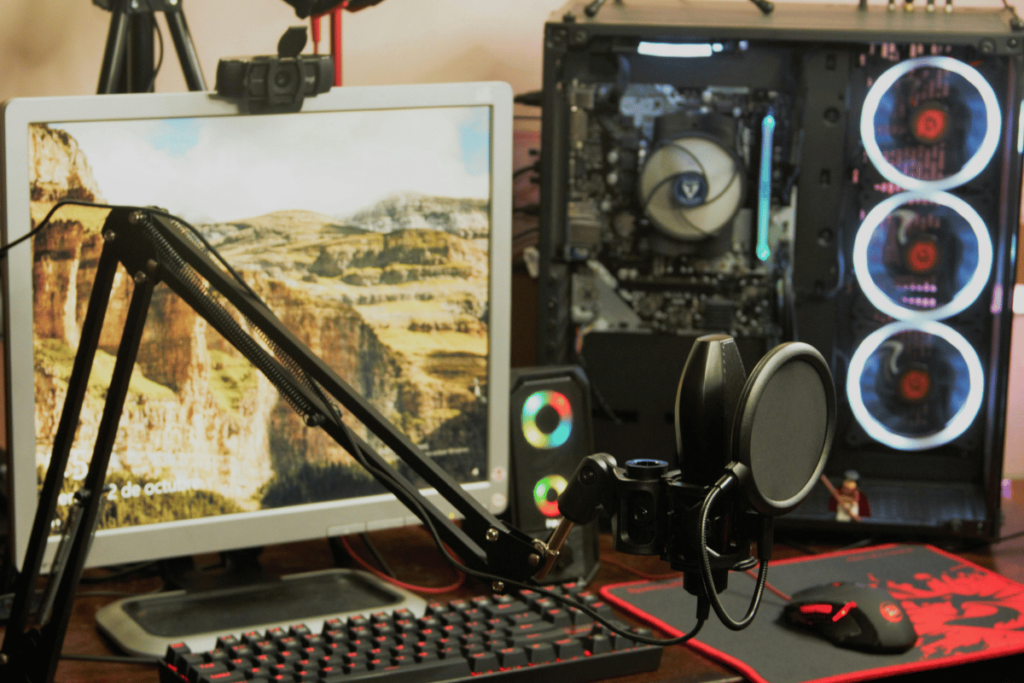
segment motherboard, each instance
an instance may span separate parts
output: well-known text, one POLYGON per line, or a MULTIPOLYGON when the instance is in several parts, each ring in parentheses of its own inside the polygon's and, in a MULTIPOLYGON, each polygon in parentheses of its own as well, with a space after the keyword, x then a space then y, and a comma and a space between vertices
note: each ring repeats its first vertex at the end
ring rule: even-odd
POLYGON ((587 265, 573 271, 571 320, 585 332, 606 330, 676 334, 718 332, 775 343, 782 338, 792 295, 787 278, 795 219, 794 106, 791 94, 729 85, 680 90, 669 84, 571 83, 567 93, 570 115, 565 259, 587 265))

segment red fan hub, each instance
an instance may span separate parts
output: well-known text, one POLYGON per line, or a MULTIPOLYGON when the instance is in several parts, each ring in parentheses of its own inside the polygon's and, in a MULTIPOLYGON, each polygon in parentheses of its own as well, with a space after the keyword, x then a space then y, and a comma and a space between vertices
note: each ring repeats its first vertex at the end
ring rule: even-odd
POLYGON ((931 389, 931 380, 930 375, 927 371, 919 369, 910 369, 900 379, 899 388, 901 396, 908 402, 919 402, 926 398, 931 389))
POLYGON ((939 252, 937 246, 933 240, 922 239, 912 243, 907 250, 905 256, 906 265, 911 272, 919 274, 923 274, 931 272, 937 265, 939 258, 939 252))
POLYGON ((911 118, 911 130, 914 137, 920 142, 926 144, 934 144, 943 140, 948 132, 949 124, 949 114, 946 108, 937 102, 930 102, 924 104, 915 111, 911 118))

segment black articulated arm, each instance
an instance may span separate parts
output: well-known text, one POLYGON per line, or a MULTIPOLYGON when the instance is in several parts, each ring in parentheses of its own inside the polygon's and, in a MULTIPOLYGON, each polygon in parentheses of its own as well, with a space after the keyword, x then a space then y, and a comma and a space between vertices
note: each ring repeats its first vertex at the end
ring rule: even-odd
POLYGON ((431 529, 471 569, 521 583, 537 573, 546 556, 548 546, 500 520, 462 490, 456 482, 287 329, 250 288, 215 262, 199 238, 177 219, 163 212, 120 207, 112 209, 103 227, 103 247, 47 475, 45 479, 0 656, 0 680, 16 683, 49 683, 53 679, 70 616, 74 594, 102 508, 105 477, 154 287, 163 281, 267 377, 308 425, 322 428, 431 529), (135 284, 88 473, 74 503, 52 567, 43 610, 34 610, 30 599, 39 576, 76 427, 118 265, 124 265, 135 284), (461 528, 344 423, 335 400, 457 510, 464 520, 461 528), (223 304, 227 301, 257 334, 256 339, 223 304))
POLYGON ((161 266, 167 270, 161 278, 273 382, 309 425, 319 425, 363 465, 368 460, 370 473, 405 503, 422 519, 425 513, 444 539, 469 566, 483 570, 500 569, 502 574, 516 580, 530 578, 537 568, 529 563, 529 555, 535 553, 534 539, 504 524, 461 489, 458 483, 424 454, 386 418, 287 329, 269 308, 210 258, 185 229, 169 218, 142 212, 135 225, 115 209, 104 228, 132 241, 141 240, 140 248, 155 246, 161 266), (380 455, 351 432, 315 385, 346 409, 464 516, 464 531, 419 493, 419 489, 391 468, 380 455), (229 316, 223 307, 195 284, 195 273, 209 283, 209 291, 225 297, 260 333, 276 353, 269 354, 229 316))

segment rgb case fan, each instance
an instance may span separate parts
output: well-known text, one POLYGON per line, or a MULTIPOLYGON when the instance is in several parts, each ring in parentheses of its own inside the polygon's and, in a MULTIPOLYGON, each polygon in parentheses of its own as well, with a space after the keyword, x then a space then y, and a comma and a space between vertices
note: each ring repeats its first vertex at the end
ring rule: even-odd
POLYGON ((876 169, 885 179, 907 190, 944 190, 964 184, 978 175, 992 159, 999 141, 1002 122, 998 100, 992 87, 978 71, 967 63, 948 56, 928 56, 904 60, 885 71, 871 86, 863 104, 860 132, 866 154, 876 169))
POLYGON ((974 208, 958 197, 942 192, 932 193, 908 192, 894 195, 882 201, 870 211, 857 232, 853 250, 854 273, 863 293, 878 310, 897 319, 941 320, 961 312, 975 302, 988 283, 992 272, 993 248, 987 226, 974 208))
POLYGON ((984 394, 984 374, 978 354, 964 337, 947 325, 933 322, 892 322, 868 335, 852 355, 848 372, 846 391, 855 417, 869 435, 880 443, 902 451, 919 451, 945 445, 960 436, 977 417, 984 394))

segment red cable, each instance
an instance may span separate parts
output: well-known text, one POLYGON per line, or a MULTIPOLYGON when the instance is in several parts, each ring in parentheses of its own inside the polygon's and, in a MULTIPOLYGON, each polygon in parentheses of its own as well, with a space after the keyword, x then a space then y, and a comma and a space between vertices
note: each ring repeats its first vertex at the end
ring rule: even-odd
POLYGON ((342 544, 353 560, 363 568, 383 580, 392 584, 411 591, 429 594, 440 594, 449 592, 458 588, 464 583, 466 577, 464 573, 457 571, 457 581, 447 586, 437 587, 427 587, 408 584, 388 575, 371 565, 355 553, 348 541, 347 537, 342 536, 340 539, 342 544))
POLYGON ((331 10, 331 53, 334 63, 334 85, 339 88, 342 84, 342 12, 347 3, 347 1, 331 10))
POLYGON ((319 43, 321 39, 321 16, 310 16, 311 26, 311 32, 313 44, 313 52, 315 55, 319 54, 319 43))

